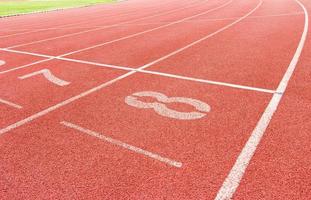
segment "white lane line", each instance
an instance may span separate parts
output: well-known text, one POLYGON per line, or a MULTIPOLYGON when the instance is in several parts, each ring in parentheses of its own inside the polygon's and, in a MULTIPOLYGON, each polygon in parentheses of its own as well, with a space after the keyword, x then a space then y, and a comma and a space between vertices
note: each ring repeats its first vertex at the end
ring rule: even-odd
POLYGON ((5 100, 1 98, 0 99, 0 103, 5 104, 11 107, 18 109, 22 109, 22 106, 19 105, 15 103, 13 103, 9 101, 5 100))
POLYGON ((121 147, 139 154, 141 154, 148 157, 159 161, 175 167, 180 168, 182 167, 182 163, 173 160, 159 155, 132 145, 125 143, 119 140, 114 139, 104 135, 88 129, 82 127, 66 121, 63 121, 59 123, 65 126, 76 130, 89 135, 117 146, 121 147))
MULTIPOLYGON (((136 73, 136 71, 131 71, 129 72, 109 81, 99 85, 91 89, 70 98, 64 101, 50 107, 43 110, 24 119, 14 123, 4 128, 0 129, 0 135, 1 135, 10 131, 14 129, 30 122, 47 114, 55 110, 71 103, 86 96, 104 88, 112 84, 129 76, 136 73)), ((235 24, 250 15, 258 9, 262 3, 262 1, 259 2, 257 6, 244 16, 233 23, 234 24, 235 24)), ((149 67, 145 65, 141 67, 136 70, 141 70, 146 68, 149 67)), ((231 27, 228 24, 227 28, 231 27)), ((195 43, 198 44, 197 40, 195 43)))
MULTIPOLYGON (((242 179, 247 167, 251 160, 274 114, 277 109, 280 102, 283 96, 282 94, 274 94, 260 119, 247 142, 243 148, 234 165, 225 180, 217 194, 215 200, 228 200, 232 198, 242 179)), ((308 14, 307 10, 302 3, 297 0, 295 0, 301 7, 305 14, 305 19, 304 28, 299 44, 286 72, 283 77, 278 87, 277 91, 280 93, 284 93, 286 90, 289 81, 296 67, 303 49, 307 36, 309 23, 308 18, 308 14)))
MULTIPOLYGON (((243 85, 224 82, 197 78, 179 75, 168 73, 160 72, 149 70, 141 70, 133 68, 108 64, 94 62, 75 59, 50 56, 45 56, 50 58, 48 59, 42 60, 37 63, 45 62, 49 60, 55 59, 84 64, 92 65, 98 67, 102 67, 116 69, 128 71, 133 71, 141 73, 150 74, 167 77, 190 81, 203 83, 217 85, 223 86, 240 89, 267 93, 271 93, 272 94, 277 92, 274 90, 263 88, 247 86, 243 85)), ((0 71, 0 74, 4 74, 9 72, 28 67, 30 65, 25 65, 19 67, 10 69, 5 71, 0 71)), ((12 50, 16 53, 22 53, 28 54, 28 52, 19 51, 17 50, 12 50)), ((35 55, 40 56, 44 56, 46 55, 37 54, 35 55)), ((7 50, 11 52, 13 51, 11 50, 7 50)))
MULTIPOLYGON (((109 28, 117 27, 124 24, 131 23, 138 21, 144 20, 146 19, 155 17, 172 13, 195 6, 196 5, 190 5, 192 6, 188 6, 171 10, 167 12, 155 14, 155 15, 148 16, 137 19, 127 21, 101 27, 87 30, 81 31, 75 33, 67 34, 61 36, 53 37, 45 39, 35 41, 27 43, 19 44, 8 47, 6 47, 10 49, 28 45, 40 43, 44 42, 58 39, 62 38, 69 37, 86 33, 93 32, 106 29, 109 28)), ((207 1, 209 0, 205 0, 207 1)))

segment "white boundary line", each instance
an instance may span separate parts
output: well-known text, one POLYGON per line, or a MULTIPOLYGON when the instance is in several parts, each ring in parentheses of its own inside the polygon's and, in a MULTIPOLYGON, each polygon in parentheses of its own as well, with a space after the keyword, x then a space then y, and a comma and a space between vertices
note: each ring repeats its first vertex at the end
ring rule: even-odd
MULTIPOLYGON (((277 109, 280 102, 283 96, 282 94, 274 94, 252 133, 242 150, 236 161, 217 194, 215 200, 228 200, 232 198, 242 179, 247 167, 251 160, 274 114, 277 109)), ((296 67, 303 49, 307 36, 309 23, 308 18, 308 14, 307 10, 302 3, 297 0, 295 0, 300 6, 303 10, 305 14, 305 19, 304 28, 299 44, 286 72, 283 77, 278 87, 277 91, 280 93, 284 93, 287 87, 289 81, 296 67)))
MULTIPOLYGON (((94 65, 92 66, 100 67, 116 69, 128 71, 133 71, 141 73, 150 74, 167 77, 178 79, 186 80, 190 81, 210 84, 224 86, 234 88, 254 91, 274 94, 276 91, 274 90, 263 88, 248 86, 237 84, 228 83, 219 81, 214 81, 210 80, 191 77, 174 74, 154 71, 152 70, 141 70, 133 68, 123 66, 119 66, 108 64, 94 62, 75 59, 69 58, 65 58, 50 56, 43 55, 39 54, 39 55, 35 54, 34 56, 38 56, 47 57, 48 59, 41 60, 36 62, 35 64, 37 64, 48 61, 54 59, 72 62, 83 64, 94 65)), ((33 63, 32 63, 30 64, 29 64, 14 68, 3 71, 0 71, 0 75, 4 74, 24 68, 26 68, 33 65, 33 63)), ((25 51, 9 50, 3 50, 5 51, 24 54, 29 55, 33 55, 32 53, 24 52, 25 51)))
POLYGON ((19 105, 11 102, 3 99, 1 97, 0 99, 0 103, 5 104, 11 107, 18 109, 22 109, 22 106, 19 105))
MULTIPOLYGON (((159 16, 165 15, 189 8, 197 6, 195 2, 194 5, 192 3, 190 6, 186 6, 181 8, 174 9, 166 12, 161 13, 157 13, 157 14, 140 18, 123 22, 118 23, 110 25, 103 26, 98 28, 91 29, 77 32, 63 35, 55 37, 52 37, 40 40, 30 42, 26 43, 19 44, 8 47, 7 48, 11 49, 13 48, 35 44, 44 42, 58 39, 63 38, 69 37, 86 33, 93 32, 106 29, 120 26, 125 24, 143 20, 159 16)), ((209 0, 205 0, 206 3, 209 0)))
POLYGON ((82 127, 66 121, 63 121, 59 123, 69 128, 71 128, 81 132, 97 138, 101 140, 105 141, 112 144, 126 149, 145 156, 159 161, 167 164, 174 167, 180 168, 182 167, 182 163, 159 155, 132 145, 125 143, 119 140, 114 139, 104 135, 88 129, 82 127))
MULTIPOLYGON (((0 136, 16 128, 28 123, 49 113, 55 110, 73 102, 77 100, 104 88, 110 85, 131 75, 136 73, 136 71, 131 71, 129 72, 109 81, 108 81, 93 88, 77 95, 70 98, 55 105, 45 109, 26 118, 12 124, 4 128, 0 129, 0 136)), ((226 29, 239 22, 246 18, 253 13, 261 6, 262 2, 262 0, 260 0, 260 1, 255 8, 250 11, 245 15, 232 23, 221 29, 223 31, 226 29)), ((187 45, 187 48, 198 43, 198 41, 204 41, 202 40, 197 40, 191 44, 187 45)), ((141 70, 146 68, 151 65, 147 64, 137 69, 141 70)), ((173 53, 176 54, 181 51, 179 50, 178 50, 173 53)), ((213 33, 209 35, 215 35, 215 33, 213 33)), ((220 34, 221 31, 216 32, 220 34)), ((210 37, 205 37, 205 39, 209 38, 210 37)), ((159 61, 163 59, 158 59, 159 61)))

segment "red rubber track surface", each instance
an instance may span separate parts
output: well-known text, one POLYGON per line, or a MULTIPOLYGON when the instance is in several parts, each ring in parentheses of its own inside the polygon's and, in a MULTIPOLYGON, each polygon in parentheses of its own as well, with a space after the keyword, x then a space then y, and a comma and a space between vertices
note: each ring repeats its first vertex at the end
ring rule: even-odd
POLYGON ((311 3, 306 0, 266 0, 250 1, 236 0, 182 1, 130 0, 123 2, 37 14, 27 15, 0 19, 0 199, 215 199, 311 199, 310 113, 311 107, 310 65, 311 43, 306 17, 311 10, 311 3), (249 156, 250 161, 244 161, 246 170, 234 171, 239 159, 258 126, 263 132, 263 136, 254 147, 254 155, 249 156), (152 107, 144 108, 131 105, 127 99, 142 91, 156 92, 166 96, 167 103, 153 97, 139 97, 138 100, 152 107), (266 129, 262 128, 261 120, 276 95, 281 95, 281 102, 277 104, 266 129), (210 111, 200 111, 202 118, 190 119, 192 113, 200 110, 189 103, 178 102, 177 98, 190 102, 189 98, 206 104, 210 107, 210 111), (298 56, 298 61, 285 92, 280 89, 291 63, 298 56), (234 177, 232 189, 226 191, 227 181, 232 175, 240 173, 241 179, 234 177), (171 110, 186 113, 187 120, 171 117, 171 110), (30 74, 49 70, 50 75, 30 74), (304 45, 300 56, 298 44, 304 45), (155 107, 163 105, 162 110, 155 107))

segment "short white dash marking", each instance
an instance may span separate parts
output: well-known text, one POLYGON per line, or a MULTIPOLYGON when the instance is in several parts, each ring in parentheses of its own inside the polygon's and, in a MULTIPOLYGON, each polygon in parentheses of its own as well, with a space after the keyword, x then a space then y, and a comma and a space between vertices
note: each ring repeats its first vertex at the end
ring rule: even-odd
POLYGON ((13 103, 11 102, 0 98, 0 103, 5 104, 11 107, 18 109, 22 109, 22 106, 18 105, 19 104, 13 103))
POLYGON ((124 148, 139 154, 141 154, 159 161, 163 162, 167 164, 175 167, 180 168, 182 167, 182 163, 180 162, 175 161, 165 157, 163 157, 159 155, 131 145, 115 139, 105 136, 101 134, 85 128, 79 126, 71 123, 70 122, 62 121, 61 124, 65 126, 79 131, 89 135, 95 137, 99 139, 110 143, 124 148))

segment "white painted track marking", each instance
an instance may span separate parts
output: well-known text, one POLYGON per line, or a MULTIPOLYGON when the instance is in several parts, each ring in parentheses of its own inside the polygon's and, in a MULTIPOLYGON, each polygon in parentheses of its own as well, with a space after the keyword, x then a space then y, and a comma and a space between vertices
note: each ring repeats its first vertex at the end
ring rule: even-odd
POLYGON ((31 73, 27 74, 23 76, 18 77, 18 78, 24 80, 22 79, 27 79, 31 77, 39 75, 43 75, 47 80, 56 85, 61 86, 62 86, 62 87, 70 84, 70 82, 68 82, 59 78, 52 74, 50 70, 46 69, 44 69, 31 73))
POLYGON ((62 121, 61 124, 67 127, 77 130, 81 132, 97 138, 104 141, 108 142, 114 145, 119 146, 126 149, 134 152, 140 154, 167 164, 174 167, 180 168, 182 167, 182 163, 173 160, 159 155, 132 145, 122 142, 122 141, 111 138, 96 132, 82 127, 66 121, 62 121))
POLYGON ((209 105, 199 100, 190 98, 182 97, 168 97, 162 93, 151 91, 144 91, 140 92, 137 92, 125 98, 125 103, 133 107, 144 109, 152 109, 158 114, 165 117, 181 120, 191 120, 203 118, 211 109, 209 105), (168 108, 168 107, 165 105, 169 103, 177 103, 186 104, 191 106, 197 111, 187 112, 182 112, 168 108), (159 102, 145 102, 138 99, 138 97, 150 97, 154 98, 159 102))
POLYGON ((215 200, 228 200, 232 198, 242 179, 247 167, 251 160, 274 114, 277 109, 280 102, 287 87, 289 81, 297 65, 305 43, 307 36, 309 24, 309 18, 307 10, 301 2, 297 0, 295 0, 300 6, 303 10, 305 14, 305 18, 304 29, 299 43, 295 53, 291 61, 287 70, 278 86, 277 91, 282 94, 274 94, 260 119, 247 142, 243 148, 234 165, 225 180, 222 186, 218 192, 215 200))
POLYGON ((1 98, 0 99, 0 103, 5 104, 11 107, 18 109, 22 109, 22 106, 19 105, 15 103, 13 103, 9 101, 5 100, 1 98))
POLYGON ((124 24, 131 23, 142 20, 167 14, 172 13, 195 6, 194 4, 194 6, 190 6, 174 9, 167 12, 155 14, 155 15, 148 16, 141 18, 127 21, 111 25, 109 25, 97 28, 81 31, 75 33, 67 34, 61 36, 53 37, 41 40, 35 41, 32 42, 15 45, 8 47, 7 48, 11 49, 23 46, 40 43, 57 39, 73 36, 91 32, 93 32, 106 29, 108 28, 117 27, 124 24))
MULTIPOLYGON (((71 103, 86 96, 104 88, 116 82, 132 75, 136 73, 136 71, 131 71, 129 72, 109 81, 99 85, 93 88, 68 99, 48 108, 41 111, 28 117, 10 125, 4 128, 0 129, 0 135, 1 135, 10 131, 14 129, 30 122, 47 114, 55 110, 71 103)), ((239 22, 247 17, 253 13, 259 8, 262 3, 262 1, 260 1, 257 6, 245 15, 236 21, 235 21, 231 24, 235 24, 239 22)), ((136 70, 141 70, 146 68, 149 66, 143 66, 139 68, 136 70)), ((228 25, 225 27, 229 28, 232 26, 228 25)), ((196 40, 195 44, 199 43, 196 40)), ((215 32, 219 33, 221 32, 217 31, 215 32)), ((209 35, 215 35, 213 33, 209 35)), ((224 31, 223 27, 221 30, 224 31)))
POLYGON ((55 56, 51 56, 40 54, 16 50, 2 49, 0 47, 0 50, 16 53, 28 55, 38 56, 42 57, 46 57, 49 59, 42 60, 35 63, 33 63, 3 71, 0 71, 0 75, 24 68, 40 63, 55 59, 67 61, 74 62, 82 64, 86 64, 95 66, 108 68, 124 70, 129 71, 135 71, 141 73, 152 74, 154 75, 167 77, 190 81, 203 83, 217 85, 239 89, 255 91, 259 92, 270 93, 272 94, 276 92, 275 90, 268 89, 248 86, 242 85, 223 82, 209 80, 178 75, 174 74, 160 72, 148 70, 141 70, 133 68, 122 66, 113 65, 107 64, 88 61, 81 60, 69 58, 64 58, 55 56))
POLYGON ((0 66, 4 65, 6 62, 4 60, 0 60, 0 66))

